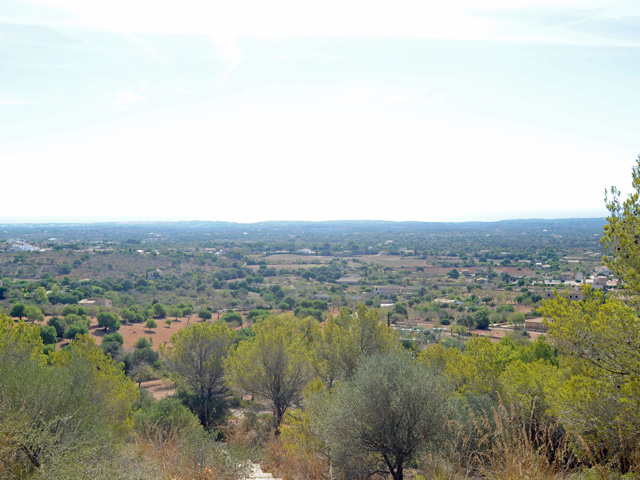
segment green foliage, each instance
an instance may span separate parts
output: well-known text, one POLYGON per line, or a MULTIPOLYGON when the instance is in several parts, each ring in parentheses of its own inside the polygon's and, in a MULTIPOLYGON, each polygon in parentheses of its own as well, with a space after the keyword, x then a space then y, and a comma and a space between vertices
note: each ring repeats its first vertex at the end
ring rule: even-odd
POLYGON ((489 316, 489 312, 484 307, 471 314, 474 322, 477 329, 488 329, 490 323, 489 316))
POLYGON ((632 171, 632 185, 633 191, 625 200, 621 201, 620 192, 616 187, 612 187, 606 198, 606 206, 609 212, 601 241, 604 245, 605 255, 602 260, 611 270, 616 277, 622 280, 626 294, 632 298, 636 306, 640 300, 640 243, 638 239, 638 232, 640 232, 640 154, 632 171))
POLYGON ((154 435, 160 435, 160 440, 168 440, 177 430, 182 434, 186 434, 201 429, 202 427, 197 417, 175 397, 169 397, 157 401, 149 402, 149 404, 136 411, 133 416, 134 427, 136 431, 143 433, 153 432, 154 435))
POLYGON ((154 329, 158 327, 157 321, 155 319, 151 318, 149 318, 145 323, 146 328, 150 329, 154 329))
POLYGON ((238 344, 236 349, 231 351, 225 363, 225 376, 230 385, 239 390, 252 393, 270 401, 274 414, 273 420, 276 433, 287 409, 300 401, 303 387, 311 379, 312 373, 309 347, 305 335, 305 322, 289 315, 283 314, 276 317, 270 317, 252 327, 256 337, 238 344))
POLYGON ((514 312, 509 314, 508 314, 506 318, 507 322, 511 324, 515 327, 520 327, 524 324, 526 319, 524 314, 520 312, 514 312))
MULTIPOLYGON (((130 426, 129 415, 138 395, 134 385, 125 377, 120 368, 104 355, 89 337, 79 337, 68 349, 50 354, 48 365, 41 354, 34 351, 39 328, 18 325, 0 329, 0 355, 6 352, 5 346, 11 341, 14 354, 0 362, 0 383, 2 387, 2 407, 0 411, 0 475, 5 478, 84 478, 80 472, 90 470, 89 465, 100 465, 99 470, 105 471, 105 459, 109 459, 130 426)), ((91 478, 115 478, 116 473, 106 476, 91 475, 91 478)))
POLYGON ((12 317, 17 317, 20 319, 25 316, 25 305, 21 303, 17 303, 15 304, 14 304, 9 314, 12 317))
POLYGON ((78 335, 85 335, 89 333, 88 327, 83 323, 72 323, 66 327, 63 336, 66 339, 74 339, 78 335))
POLYGON ((72 314, 77 315, 78 313, 78 306, 76 305, 66 305, 62 310, 62 315, 65 316, 72 314))
POLYGON ((27 305, 24 309, 24 315, 29 321, 33 322, 38 321, 38 322, 43 321, 45 317, 41 310, 37 306, 31 305, 27 305))
POLYGON ((148 313, 137 306, 133 306, 122 310, 120 315, 122 319, 128 322, 137 323, 144 323, 148 318, 148 313))
POLYGON ((201 309, 198 313, 198 317, 204 321, 205 320, 209 320, 212 318, 212 314, 210 310, 206 309, 201 309))
POLYGON ((111 332, 119 330, 121 324, 118 315, 112 312, 100 312, 97 316, 98 326, 105 329, 107 331, 111 331, 111 332))
POLYGON ((544 302, 541 311, 548 320, 549 335, 562 355, 559 360, 566 377, 557 380, 549 392, 552 410, 561 420, 565 428, 581 440, 576 442, 577 451, 588 445, 588 455, 598 455, 623 469, 640 455, 638 447, 640 443, 640 320, 637 309, 640 305, 640 249, 638 233, 640 229, 640 155, 632 172, 632 185, 634 190, 623 203, 618 188, 611 187, 611 198, 607 197, 607 206, 609 213, 602 240, 606 254, 603 261, 621 281, 624 288, 621 295, 609 294, 592 289, 588 286, 583 287, 583 300, 571 302, 557 293, 554 299, 544 302))
POLYGON ((205 427, 210 427, 221 415, 219 399, 227 395, 228 390, 223 377, 223 363, 234 340, 234 332, 221 323, 198 323, 183 329, 172 335, 170 342, 171 347, 160 347, 160 352, 165 362, 166 368, 180 390, 196 401, 191 403, 195 412, 205 427))
POLYGON ((103 336, 102 341, 102 343, 113 342, 119 343, 122 346, 124 342, 123 336, 119 333, 118 332, 114 332, 103 336))
POLYGON ((312 429, 326 446, 333 463, 336 475, 343 475, 347 478, 364 478, 376 472, 388 471, 395 480, 403 480, 404 471, 414 457, 427 446, 435 443, 442 438, 445 422, 448 417, 446 399, 448 392, 442 377, 421 365, 412 362, 407 355, 372 355, 364 360, 351 380, 337 385, 331 395, 318 393, 311 397, 308 407, 311 414, 312 429))
POLYGON ((393 307, 393 312, 406 318, 408 318, 408 312, 406 306, 400 303, 396 303, 393 307))
POLYGON ((359 361, 366 356, 399 351, 399 344, 395 332, 382 321, 380 312, 375 309, 370 309, 360 305, 353 314, 348 308, 343 308, 336 319, 329 317, 324 324, 320 333, 320 340, 313 345, 314 366, 315 372, 322 380, 327 388, 331 388, 335 381, 350 379, 356 371, 359 361))
POLYGON ((323 315, 322 310, 313 308, 306 308, 300 305, 294 308, 294 315, 300 318, 312 317, 318 321, 322 321, 322 317, 323 315))
POLYGON ((165 318, 167 314, 167 310, 165 306, 163 304, 159 303, 155 303, 153 306, 153 316, 156 318, 161 318, 159 319, 165 318))
POLYGON ((243 321, 242 314, 241 314, 237 312, 227 312, 220 317, 220 319, 230 325, 237 326, 241 326, 243 321))
POLYGON ((40 325, 40 335, 44 344, 46 345, 51 344, 57 344, 57 335, 55 327, 44 325, 40 325))
POLYGON ((586 286, 583 290, 584 300, 577 302, 570 302, 559 294, 554 300, 545 302, 542 311, 549 320, 549 334, 559 350, 565 357, 561 357, 561 365, 566 368, 568 376, 565 381, 558 383, 552 394, 553 409, 569 431, 584 438, 599 451, 618 452, 621 458, 628 458, 632 445, 637 445, 640 437, 640 322, 636 310, 617 297, 610 296, 586 286))
POLYGON ((153 344, 151 340, 144 337, 141 337, 135 342, 134 347, 137 351, 137 349, 151 348, 152 344, 153 344))
POLYGON ((67 324, 63 318, 57 316, 53 316, 47 321, 47 325, 52 327, 56 330, 56 334, 58 338, 63 338, 64 331, 66 328, 67 324))

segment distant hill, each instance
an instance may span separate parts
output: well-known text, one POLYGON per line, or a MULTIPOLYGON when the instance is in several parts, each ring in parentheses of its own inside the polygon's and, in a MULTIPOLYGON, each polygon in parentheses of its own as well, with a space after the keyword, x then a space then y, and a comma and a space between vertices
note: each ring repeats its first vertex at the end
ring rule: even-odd
POLYGON ((606 222, 606 218, 571 218, 567 219, 527 219, 486 222, 402 222, 369 220, 313 221, 272 221, 252 223, 241 223, 214 221, 146 222, 66 223, 0 224, 0 240, 15 238, 24 238, 34 241, 43 241, 54 238, 70 241, 89 241, 135 239, 140 240, 144 239, 170 237, 175 240, 196 240, 214 236, 218 239, 259 238, 266 236, 275 237, 285 235, 307 236, 322 235, 341 236, 357 234, 387 233, 394 234, 446 234, 450 235, 463 234, 482 234, 501 233, 505 234, 551 232, 558 235, 593 235, 602 233, 602 229, 606 222))

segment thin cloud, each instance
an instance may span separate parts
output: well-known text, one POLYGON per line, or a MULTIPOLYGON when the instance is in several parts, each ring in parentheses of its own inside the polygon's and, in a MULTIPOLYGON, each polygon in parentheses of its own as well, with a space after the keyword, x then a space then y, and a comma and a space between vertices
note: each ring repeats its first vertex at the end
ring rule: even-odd
POLYGON ((144 97, 132 91, 128 90, 121 90, 115 93, 115 99, 111 106, 112 111, 123 112, 135 110, 134 105, 143 101, 144 97))
POLYGON ((640 15, 640 3, 635 1, 613 0, 452 0, 445 2, 426 2, 422 0, 399 0, 392 3, 375 0, 327 0, 315 3, 301 2, 297 0, 237 0, 233 2, 212 2, 208 0, 184 0, 180 2, 157 2, 153 0, 112 0, 108 2, 89 2, 85 0, 28 0, 32 3, 48 7, 56 7, 70 14, 65 23, 89 27, 133 33, 195 34, 211 35, 222 57, 232 65, 239 64, 236 38, 353 37, 450 39, 607 45, 630 43, 628 39, 593 33, 598 27, 591 27, 584 31, 535 25, 530 19, 537 16, 550 18, 559 17, 586 16, 592 24, 601 21, 616 22, 640 15))

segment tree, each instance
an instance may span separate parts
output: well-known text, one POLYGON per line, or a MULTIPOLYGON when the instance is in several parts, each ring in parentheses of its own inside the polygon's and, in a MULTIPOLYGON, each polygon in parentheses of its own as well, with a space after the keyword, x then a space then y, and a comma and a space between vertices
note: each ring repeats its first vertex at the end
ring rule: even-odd
POLYGON ((524 324, 526 319, 524 314, 520 312, 513 312, 507 315, 507 319, 508 323, 512 324, 516 329, 521 328, 524 324))
POLYGON ((452 335, 453 333, 457 334, 458 338, 458 348, 462 347, 461 346, 461 339, 462 335, 466 335, 468 333, 467 328, 462 325, 455 325, 451 330, 452 335))
POLYGON ((331 361, 335 361, 340 372, 340 378, 348 379, 353 376, 362 357, 384 353, 389 353, 400 350, 396 334, 393 330, 387 327, 385 322, 382 322, 381 314, 378 310, 359 305, 353 313, 346 309, 342 309, 335 322, 339 327, 335 341, 335 352, 331 353, 331 361))
POLYGON ((79 323, 72 323, 66 327, 63 336, 66 339, 74 339, 78 335, 85 335, 89 332, 88 328, 85 324, 79 323))
POLYGON ((79 337, 66 349, 53 353, 47 358, 41 354, 43 344, 32 341, 39 336, 40 327, 21 324, 7 326, 2 323, 0 330, 0 383, 2 387, 2 408, 0 412, 0 469, 4 475, 34 478, 89 478, 81 471, 88 465, 99 466, 96 471, 104 472, 103 463, 116 452, 128 429, 130 412, 139 395, 135 386, 123 373, 119 365, 107 358, 89 337, 79 337), (6 357, 7 348, 12 352, 6 357))
POLYGON ((206 309, 202 309, 198 312, 198 316, 201 320, 205 321, 206 320, 210 320, 212 317, 212 312, 206 309))
POLYGON ((227 395, 228 389, 224 381, 223 363, 233 342, 235 333, 223 324, 217 323, 197 323, 181 330, 171 336, 170 347, 160 346, 160 353, 164 360, 167 370, 180 389, 189 395, 195 396, 197 403, 195 411, 205 427, 209 427, 216 416, 216 409, 221 409, 220 399, 227 395))
POLYGON ((229 325, 238 326, 242 326, 243 321, 242 314, 241 314, 237 312, 227 312, 220 317, 220 319, 227 323, 229 325))
POLYGON ((632 186, 634 190, 625 201, 621 202, 619 190, 615 187, 611 187, 610 192, 606 192, 605 201, 610 214, 607 218, 607 224, 604 228, 603 236, 601 240, 604 246, 605 255, 602 262, 609 268, 616 277, 623 281, 624 291, 627 296, 633 300, 634 305, 640 304, 640 242, 639 238, 640 226, 640 154, 632 171, 632 186))
POLYGON ((559 293, 551 301, 544 301, 541 310, 548 323, 549 335, 561 354, 560 364, 567 372, 566 380, 558 383, 551 391, 551 408, 559 417, 568 431, 588 442, 590 447, 624 469, 632 457, 637 458, 640 441, 640 319, 637 312, 640 305, 640 173, 640 155, 632 171, 632 184, 634 191, 622 203, 619 190, 614 186, 606 197, 606 205, 609 213, 602 240, 605 252, 603 261, 621 281, 623 289, 620 294, 597 291, 587 286, 583 287, 583 300, 571 302, 559 293))
POLYGON ((273 409, 273 425, 277 435, 283 417, 288 408, 299 403, 304 385, 311 379, 312 373, 308 343, 302 333, 304 329, 304 320, 287 314, 267 318, 262 322, 254 326, 255 337, 240 343, 237 348, 230 353, 225 364, 226 371, 225 375, 230 385, 237 389, 255 394, 269 401, 273 409))
POLYGON ((406 306, 400 303, 396 303, 393 308, 393 313, 397 314, 405 318, 408 318, 408 312, 406 306))
POLYGON ((66 324, 65 319, 57 316, 53 316, 47 321, 47 325, 55 328, 57 337, 62 338, 67 325, 66 324))
POLYGON ((32 323, 36 321, 44 321, 45 317, 41 310, 37 307, 33 305, 27 305, 24 310, 24 314, 32 323))
POLYGON ((21 303, 18 303, 14 304, 9 314, 10 314, 11 317, 17 317, 20 319, 25 316, 25 305, 21 303))
POLYGON ((478 310, 471 315, 475 324, 476 328, 483 330, 488 329, 489 325, 489 314, 486 309, 482 308, 483 309, 478 310))
POLYGON ((620 455, 619 460, 628 458, 640 441, 640 321, 636 310, 620 299, 585 286, 583 290, 584 299, 578 302, 572 302, 558 294, 553 300, 544 302, 542 312, 548 320, 549 334, 554 344, 564 356, 560 357, 560 365, 569 371, 567 380, 555 386, 551 395, 552 409, 571 433, 581 436, 598 450, 620 455))
POLYGON ((42 338, 43 344, 48 345, 57 343, 57 335, 56 330, 54 327, 46 325, 40 325, 40 334, 42 338))
POLYGON ((113 332, 119 330, 121 325, 119 318, 116 313, 110 312, 100 312, 97 316, 98 325, 103 328, 107 331, 113 332))
POLYGON ((165 306, 163 304, 159 303, 155 303, 153 306, 153 316, 157 318, 165 318, 167 314, 167 310, 165 306))
POLYGON ((173 317, 176 321, 182 314, 182 309, 176 306, 171 306, 167 308, 167 312, 168 316, 173 317))
POLYGON ((457 318, 456 323, 457 323, 466 327, 468 332, 470 332, 475 326, 475 321, 474 317, 470 314, 468 313, 463 313, 457 318))
POLYGON ((408 355, 394 354, 371 356, 363 360, 355 375, 350 381, 338 384, 331 395, 317 394, 311 398, 309 409, 313 428, 328 447, 334 467, 347 478, 362 478, 385 471, 391 474, 394 480, 403 480, 405 468, 421 449, 441 438, 447 416, 447 391, 442 377, 424 366, 414 363, 408 355))
POLYGON ((153 329, 157 328, 158 324, 157 323, 153 318, 149 318, 146 322, 145 325, 147 329, 153 329))

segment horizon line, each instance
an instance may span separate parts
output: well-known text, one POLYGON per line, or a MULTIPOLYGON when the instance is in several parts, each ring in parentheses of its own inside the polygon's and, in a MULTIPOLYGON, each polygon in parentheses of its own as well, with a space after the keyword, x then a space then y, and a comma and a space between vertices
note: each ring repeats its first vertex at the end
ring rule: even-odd
POLYGON ((64 220, 60 219, 42 220, 27 220, 17 221, 13 219, 6 219, 0 218, 0 226, 41 225, 88 225, 121 224, 196 223, 224 223, 240 225, 252 225, 270 223, 347 223, 351 222, 390 223, 448 223, 452 224, 473 223, 496 223, 512 221, 551 221, 574 220, 606 220, 607 216, 591 216, 585 217, 575 216, 567 217, 535 217, 507 218, 495 220, 400 220, 368 219, 364 218, 356 219, 303 220, 299 219, 293 219, 283 220, 279 219, 252 221, 247 222, 227 220, 177 219, 155 219, 149 220, 135 219, 119 219, 107 220, 103 219, 85 220, 72 219, 64 220))

